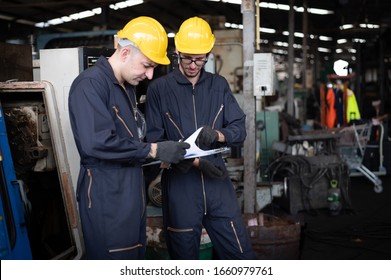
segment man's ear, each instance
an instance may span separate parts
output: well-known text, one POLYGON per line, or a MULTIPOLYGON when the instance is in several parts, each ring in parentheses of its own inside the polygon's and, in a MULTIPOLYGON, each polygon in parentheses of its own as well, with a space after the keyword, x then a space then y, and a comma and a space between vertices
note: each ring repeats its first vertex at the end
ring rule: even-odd
POLYGON ((131 56, 132 48, 128 47, 122 47, 120 50, 120 57, 122 61, 125 61, 128 57, 130 54, 131 56))

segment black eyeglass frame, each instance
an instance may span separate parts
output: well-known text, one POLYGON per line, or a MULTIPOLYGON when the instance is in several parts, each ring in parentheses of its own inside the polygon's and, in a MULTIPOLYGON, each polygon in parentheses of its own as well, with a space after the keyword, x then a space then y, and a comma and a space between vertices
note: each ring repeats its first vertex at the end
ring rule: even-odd
POLYGON ((178 56, 181 62, 182 61, 185 65, 189 65, 194 62, 197 66, 203 66, 207 63, 208 59, 208 55, 205 59, 195 59, 187 57, 183 57, 182 58, 181 53, 179 53, 178 56))

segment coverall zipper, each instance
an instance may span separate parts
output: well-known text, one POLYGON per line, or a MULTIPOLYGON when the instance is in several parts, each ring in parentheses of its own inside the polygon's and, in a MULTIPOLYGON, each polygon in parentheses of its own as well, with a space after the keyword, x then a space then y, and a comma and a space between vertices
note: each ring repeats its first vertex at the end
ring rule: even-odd
POLYGON ((87 191, 88 197, 88 208, 91 208, 91 203, 92 205, 91 198, 91 192, 92 180, 92 176, 90 168, 87 168, 87 172, 89 179, 89 183, 87 191))
POLYGON ((213 130, 218 117, 222 111, 223 107, 224 109, 224 104, 221 104, 220 108, 216 115, 212 124, 212 125, 213 130))
POLYGON ((197 118, 196 110, 195 101, 195 97, 194 86, 193 88, 193 92, 192 96, 193 102, 193 111, 194 119, 195 127, 196 131, 198 129, 197 118))
MULTIPOLYGON (((203 191, 204 212, 204 215, 208 214, 207 213, 206 193, 205 189, 205 186, 203 174, 201 171, 202 193, 203 191)), ((193 91, 192 95, 193 103, 193 110, 195 126, 196 130, 198 129, 197 120, 196 108, 195 103, 195 94, 194 90, 195 88, 193 85, 193 91)))
POLYGON ((119 114, 119 111, 117 107, 115 106, 112 107, 117 117, 125 127, 128 132, 131 136, 132 137, 134 137, 132 133, 129 128, 125 122, 119 114))
MULTIPOLYGON (((141 218, 145 215, 146 209, 146 204, 145 206, 146 200, 145 195, 145 191, 143 187, 141 187, 142 200, 143 204, 143 210, 140 218, 141 218)), ((142 177, 144 177, 143 170, 144 169, 141 169, 142 177)))
POLYGON ((231 225, 233 231, 238 245, 241 253, 243 253, 242 247, 239 239, 235 228, 234 223, 232 220, 231 223, 230 221, 231 225))
POLYGON ((167 117, 168 117, 170 121, 174 126, 177 130, 180 135, 181 135, 183 141, 184 138, 185 140, 185 138, 179 127, 177 125, 172 118, 169 112, 167 112, 165 113, 167 117))

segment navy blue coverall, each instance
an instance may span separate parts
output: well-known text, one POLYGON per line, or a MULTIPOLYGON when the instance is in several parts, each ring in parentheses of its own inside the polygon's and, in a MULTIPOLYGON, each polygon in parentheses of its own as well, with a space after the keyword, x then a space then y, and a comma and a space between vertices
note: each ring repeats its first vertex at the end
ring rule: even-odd
MULTIPOLYGON (((189 172, 185 174, 173 169, 165 169, 161 180, 163 200, 163 218, 168 250, 172 259, 198 259, 202 226, 204 226, 220 259, 255 259, 241 213, 234 188, 228 176, 222 180, 208 178, 196 168, 192 167, 189 172)), ((146 108, 147 130, 147 141, 179 140, 188 138, 197 128, 207 125, 222 132, 225 136, 227 146, 240 145, 246 137, 245 126, 245 116, 233 95, 226 80, 221 76, 209 73, 203 69, 200 78, 194 87, 180 71, 176 70, 153 81, 148 88, 146 108)), ((221 154, 216 154, 204 158, 219 166, 225 167, 221 154)))
POLYGON ((87 259, 144 259, 145 253, 146 229, 146 203, 144 179, 141 165, 150 151, 150 144, 141 142, 138 135, 137 124, 133 110, 136 106, 133 86, 126 84, 126 92, 120 85, 115 77, 111 67, 106 58, 101 56, 95 65, 81 73, 74 81, 71 87, 69 97, 69 106, 70 120, 75 140, 80 156, 80 171, 77 184, 77 194, 84 238, 87 259))

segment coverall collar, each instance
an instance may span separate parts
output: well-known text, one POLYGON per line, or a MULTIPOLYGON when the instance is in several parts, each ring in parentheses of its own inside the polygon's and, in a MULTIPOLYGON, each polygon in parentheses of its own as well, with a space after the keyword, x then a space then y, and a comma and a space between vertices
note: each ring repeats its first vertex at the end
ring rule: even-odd
MULTIPOLYGON (((176 81, 180 84, 191 84, 191 83, 182 73, 179 69, 175 69, 173 72, 174 77, 176 81)), ((201 70, 199 81, 198 79, 197 84, 204 81, 206 79, 205 70, 203 67, 201 70)))

